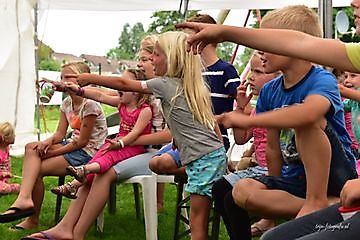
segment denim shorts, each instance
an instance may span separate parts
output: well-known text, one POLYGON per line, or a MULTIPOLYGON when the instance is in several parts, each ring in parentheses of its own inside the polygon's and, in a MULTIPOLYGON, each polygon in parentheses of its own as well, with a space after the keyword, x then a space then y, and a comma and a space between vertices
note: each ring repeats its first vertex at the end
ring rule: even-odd
MULTIPOLYGON (((92 159, 92 157, 82 149, 79 149, 68 153, 66 153, 63 155, 66 161, 72 166, 78 166, 86 164, 92 159)), ((69 143, 70 142, 64 141, 61 144, 65 145, 69 143)))
POLYGON ((256 166, 254 167, 249 167, 246 169, 238 171, 225 175, 224 178, 225 179, 233 186, 237 183, 236 182, 242 179, 247 178, 253 178, 262 176, 267 174, 268 171, 267 167, 256 166))
POLYGON ((301 198, 305 198, 306 196, 306 179, 304 176, 296 177, 287 177, 271 176, 267 176, 263 175, 258 177, 252 178, 264 184, 269 189, 273 189, 282 190, 301 198))
POLYGON ((186 165, 186 171, 188 178, 188 182, 186 186, 186 191, 192 194, 204 195, 212 198, 212 188, 213 184, 223 176, 225 172, 226 168, 226 163, 227 159, 226 156, 225 149, 226 148, 222 147, 210 153, 205 155, 198 159, 193 161, 186 165))
POLYGON ((169 143, 161 148, 161 149, 156 152, 155 156, 159 156, 166 153, 167 154, 169 154, 173 159, 178 167, 182 167, 179 153, 177 149, 172 149, 172 143, 169 143))

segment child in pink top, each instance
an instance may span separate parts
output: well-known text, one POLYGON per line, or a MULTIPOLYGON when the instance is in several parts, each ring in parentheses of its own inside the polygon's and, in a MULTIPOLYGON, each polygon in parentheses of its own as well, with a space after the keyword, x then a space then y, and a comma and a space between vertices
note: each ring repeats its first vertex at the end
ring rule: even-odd
MULTIPOLYGON (((95 173, 104 173, 117 163, 139 154, 145 153, 145 147, 142 145, 130 145, 141 135, 151 133, 152 110, 149 101, 149 95, 132 92, 125 92, 119 91, 117 95, 111 94, 94 87, 81 88, 73 83, 71 83, 66 86, 84 97, 93 99, 114 106, 118 106, 118 110, 121 121, 120 123, 119 132, 114 139, 107 139, 100 149, 95 155, 87 164, 77 167, 69 166, 67 169, 68 174, 76 178, 73 181, 52 189, 53 193, 71 198, 76 198, 77 189, 85 182, 91 183, 95 173)), ((122 75, 128 78, 141 80, 146 78, 141 70, 129 69, 122 75)))
POLYGON ((19 192, 20 188, 20 185, 15 183, 9 183, 9 179, 12 177, 10 156, 9 154, 10 144, 13 144, 15 136, 13 127, 10 123, 6 122, 2 123, 0 123, 0 194, 6 194, 10 193, 19 192))

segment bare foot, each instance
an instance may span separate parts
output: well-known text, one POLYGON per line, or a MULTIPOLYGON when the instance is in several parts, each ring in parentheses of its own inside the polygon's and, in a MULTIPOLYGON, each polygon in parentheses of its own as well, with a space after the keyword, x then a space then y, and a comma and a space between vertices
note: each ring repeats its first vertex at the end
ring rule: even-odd
POLYGON ((272 228, 275 227, 275 221, 271 219, 261 219, 261 220, 255 223, 251 226, 251 233, 253 237, 256 236, 261 236, 263 233, 272 228))
POLYGON ((65 239, 73 239, 73 237, 72 232, 68 232, 61 228, 54 226, 56 227, 47 230, 32 234, 30 237, 40 238, 40 239, 45 237, 47 236, 52 238, 50 239, 60 239, 58 240, 65 239))
POLYGON ((25 220, 14 226, 22 228, 26 230, 28 230, 36 228, 39 226, 39 222, 37 220, 36 222, 34 221, 30 218, 26 218, 25 220))
POLYGON ((163 203, 157 203, 157 212, 161 212, 164 208, 163 203))
MULTIPOLYGON (((16 207, 20 209, 28 209, 34 206, 34 205, 31 199, 27 200, 18 200, 18 199, 10 206, 12 207, 16 207)), ((2 214, 7 214, 15 212, 15 210, 7 210, 7 211, 2 214)))

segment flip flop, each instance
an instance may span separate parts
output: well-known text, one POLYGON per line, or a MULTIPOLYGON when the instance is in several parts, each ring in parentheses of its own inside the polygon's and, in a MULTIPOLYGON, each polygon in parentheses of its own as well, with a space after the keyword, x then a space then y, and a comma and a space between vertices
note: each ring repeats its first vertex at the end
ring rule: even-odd
POLYGON ((40 234, 44 237, 35 237, 33 236, 34 237, 30 236, 32 235, 28 236, 21 238, 21 240, 57 240, 45 232, 41 231, 38 233, 40 234))
POLYGON ((265 233, 268 230, 274 227, 267 227, 265 228, 261 226, 257 222, 251 225, 251 236, 254 237, 258 237, 265 233))
POLYGON ((7 210, 13 210, 14 212, 0 215, 0 223, 5 223, 21 219, 32 215, 36 212, 35 211, 34 207, 27 208, 25 209, 21 209, 17 207, 11 207, 7 210))
POLYGON ((17 230, 21 231, 26 229, 25 228, 21 226, 15 225, 14 225, 10 227, 10 230, 15 231, 19 231, 17 230))

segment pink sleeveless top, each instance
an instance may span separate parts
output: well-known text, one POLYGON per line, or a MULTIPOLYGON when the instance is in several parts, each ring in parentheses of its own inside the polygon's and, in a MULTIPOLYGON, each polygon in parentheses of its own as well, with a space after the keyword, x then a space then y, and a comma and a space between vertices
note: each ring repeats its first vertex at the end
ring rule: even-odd
MULTIPOLYGON (((138 118, 140 113, 144 108, 149 107, 150 107, 150 105, 146 103, 142 103, 139 107, 129 113, 126 109, 126 107, 124 104, 120 104, 118 108, 119 115, 121 120, 119 130, 118 136, 124 136, 131 132, 138 118)), ((146 126, 141 134, 142 135, 151 133, 151 129, 152 125, 150 120, 149 122, 146 126)))
MULTIPOLYGON (((253 132, 255 151, 255 156, 259 166, 263 167, 267 166, 266 157, 265 150, 266 152, 266 144, 267 140, 266 137, 266 133, 267 133, 265 128, 253 128, 253 132)), ((251 115, 255 115, 256 113, 255 107, 251 113, 251 115)))

